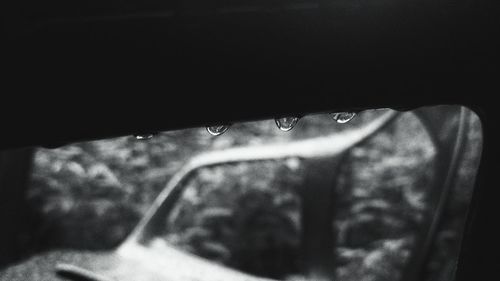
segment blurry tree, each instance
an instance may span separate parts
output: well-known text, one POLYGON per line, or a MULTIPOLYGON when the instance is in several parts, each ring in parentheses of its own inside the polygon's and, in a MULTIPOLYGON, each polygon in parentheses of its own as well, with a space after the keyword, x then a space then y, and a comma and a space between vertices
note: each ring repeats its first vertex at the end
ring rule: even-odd
POLYGON ((196 177, 189 182, 181 202, 173 213, 167 231, 166 239, 174 244, 194 253, 249 273, 277 278, 281 278, 291 272, 298 272, 298 249, 300 237, 299 204, 296 188, 301 182, 301 177, 295 173, 300 163, 289 165, 279 162, 269 161, 256 164, 243 163, 234 165, 202 169, 196 177))

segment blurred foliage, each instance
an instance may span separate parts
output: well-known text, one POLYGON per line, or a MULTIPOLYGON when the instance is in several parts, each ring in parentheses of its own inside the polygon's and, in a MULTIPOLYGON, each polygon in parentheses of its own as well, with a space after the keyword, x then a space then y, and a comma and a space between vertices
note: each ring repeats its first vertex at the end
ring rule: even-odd
MULTIPOLYGON (((202 128, 161 133, 151 140, 141 141, 128 137, 74 144, 56 149, 40 149, 36 155, 33 177, 28 199, 40 222, 32 236, 37 251, 55 248, 95 249, 108 249, 117 246, 133 228, 168 181, 191 157, 204 151, 217 150, 235 146, 285 142, 336 133, 366 123, 381 113, 377 110, 362 113, 347 125, 336 124, 328 115, 307 116, 301 119, 294 130, 286 133, 279 131, 272 120, 235 124, 223 136, 212 137, 202 128)), ((306 280, 301 274, 300 242, 301 238, 300 197, 296 191, 303 183, 304 168, 300 160, 293 159, 286 161, 268 161, 250 164, 244 163, 200 169, 187 185, 180 202, 167 219, 168 227, 162 235, 166 240, 184 249, 223 264, 254 274, 291 280, 306 280)), ((414 244, 416 230, 422 225, 423 218, 429 207, 428 193, 432 179, 435 151, 419 121, 412 114, 404 114, 398 121, 361 145, 353 149, 344 157, 337 181, 337 214, 332 226, 337 234, 337 279, 344 281, 397 280, 414 244)), ((469 144, 460 172, 460 179, 446 212, 445 224, 439 233, 429 270, 432 280, 446 280, 447 269, 459 250, 459 242, 479 155, 481 138, 479 121, 475 118, 469 134, 469 144)))
POLYGON ((401 272, 408 258, 410 250, 414 245, 415 235, 422 222, 424 212, 428 207, 426 195, 429 190, 432 178, 434 149, 418 121, 412 115, 405 115, 393 125, 368 141, 365 145, 352 149, 339 179, 341 194, 338 218, 335 223, 336 230, 339 234, 337 253, 341 266, 336 270, 340 281, 362 280, 366 281, 379 280, 400 280, 401 272))
POLYGON ((301 180, 298 164, 291 161, 283 162, 269 161, 251 164, 247 163, 203 169, 187 186, 178 208, 169 220, 166 238, 169 242, 202 256, 250 273, 278 278, 287 273, 299 271, 299 260, 298 251, 300 244, 300 201, 295 192, 301 180))

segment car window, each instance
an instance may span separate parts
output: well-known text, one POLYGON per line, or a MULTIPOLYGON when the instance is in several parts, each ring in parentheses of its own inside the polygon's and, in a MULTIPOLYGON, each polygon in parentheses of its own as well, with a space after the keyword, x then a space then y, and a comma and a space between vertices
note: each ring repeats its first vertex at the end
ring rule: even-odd
POLYGON ((408 280, 409 276, 419 276, 420 280, 452 280, 481 151, 482 134, 480 120, 471 110, 457 106, 434 106, 399 113, 390 109, 370 110, 334 116, 328 113, 301 116, 289 131, 278 130, 275 119, 228 124, 228 130, 218 136, 208 133, 206 128, 194 128, 72 144, 54 149, 37 149, 31 181, 26 200, 37 219, 28 234, 24 232, 28 256, 55 249, 71 249, 97 251, 117 249, 135 231, 148 231, 146 246, 161 249, 163 245, 170 245, 208 260, 252 275, 283 280, 408 280), (166 188, 178 176, 179 195, 167 208, 160 199, 166 188), (375 130, 361 139, 355 139, 387 114, 394 114, 375 130), (155 203, 159 218, 150 222, 145 219, 155 203), (214 158, 219 160, 197 166, 183 175, 189 165, 214 158), (141 222, 159 225, 152 230, 140 228, 141 222), (325 150, 325 155, 310 152, 325 150))

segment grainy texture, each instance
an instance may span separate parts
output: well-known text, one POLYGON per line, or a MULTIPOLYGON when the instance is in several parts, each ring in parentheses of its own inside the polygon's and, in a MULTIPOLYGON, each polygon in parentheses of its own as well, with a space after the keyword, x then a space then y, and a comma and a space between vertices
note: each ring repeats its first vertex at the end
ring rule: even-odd
POLYGON ((85 263, 91 260, 101 259, 106 253, 100 252, 74 251, 57 250, 55 251, 44 253, 31 258, 24 262, 10 267, 5 270, 0 272, 0 280, 3 281, 74 281, 57 275, 56 276, 55 267, 58 263, 67 263, 76 264, 85 263))

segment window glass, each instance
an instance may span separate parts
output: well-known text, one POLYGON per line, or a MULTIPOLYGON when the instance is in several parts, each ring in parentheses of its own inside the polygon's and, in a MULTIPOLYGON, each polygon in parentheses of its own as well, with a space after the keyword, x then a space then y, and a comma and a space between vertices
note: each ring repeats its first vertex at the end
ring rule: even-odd
POLYGON ((457 106, 436 106, 401 112, 384 109, 358 112, 352 120, 334 120, 332 113, 303 116, 290 131, 278 130, 275 120, 237 123, 219 136, 210 135, 204 127, 159 133, 141 140, 133 136, 74 144, 54 149, 40 149, 36 152, 31 181, 26 200, 30 212, 37 218, 28 233, 23 233, 25 258, 56 249, 70 249, 80 251, 112 251, 127 241, 134 241, 153 251, 168 251, 171 246, 218 264, 252 275, 282 280, 401 281, 418 275, 418 280, 452 280, 460 248, 461 239, 481 152, 482 133, 479 119, 471 110, 457 106))

